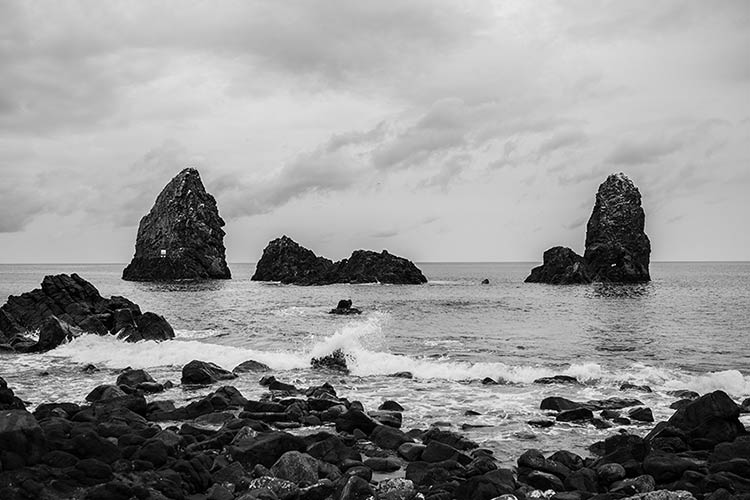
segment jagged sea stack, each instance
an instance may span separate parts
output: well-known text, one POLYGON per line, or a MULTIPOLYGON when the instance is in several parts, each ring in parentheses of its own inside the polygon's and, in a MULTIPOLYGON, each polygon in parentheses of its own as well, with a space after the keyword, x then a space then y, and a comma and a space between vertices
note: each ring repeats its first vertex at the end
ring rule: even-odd
POLYGON ((150 212, 141 219, 136 239, 135 254, 131 262, 123 271, 123 279, 133 281, 163 281, 189 279, 230 279, 231 274, 226 262, 225 249, 223 242, 225 221, 219 216, 217 205, 213 196, 206 192, 197 169, 186 168, 170 181, 158 196, 150 212))
POLYGON ((582 257, 567 247, 553 247, 544 253, 543 264, 533 269, 525 281, 530 282, 553 284, 574 284, 595 282, 609 282, 632 283, 649 281, 650 242, 644 231, 645 214, 641 205, 641 197, 638 189, 629 178, 622 173, 611 174, 599 187, 593 211, 587 226, 585 252, 582 257))
POLYGON ((421 271, 410 261, 404 258, 392 255, 385 250, 379 253, 371 251, 359 250, 353 252, 350 258, 335 262, 323 257, 318 256, 310 250, 301 246, 288 237, 283 236, 272 241, 268 244, 256 266, 256 271, 251 280, 256 281, 278 281, 286 284, 309 285, 327 285, 337 283, 376 283, 399 284, 420 284, 428 282, 421 271))
POLYGON ((614 282, 650 282, 649 266, 650 258, 650 241, 644 231, 645 215, 641 203, 641 196, 639 190, 629 178, 622 173, 611 174, 599 187, 593 211, 587 225, 584 259, 587 271, 593 281, 614 282))

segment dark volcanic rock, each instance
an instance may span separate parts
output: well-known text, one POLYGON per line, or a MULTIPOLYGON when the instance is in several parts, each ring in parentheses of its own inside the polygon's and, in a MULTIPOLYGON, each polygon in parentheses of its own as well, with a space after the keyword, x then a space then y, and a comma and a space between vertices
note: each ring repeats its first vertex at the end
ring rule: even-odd
POLYGON ((105 299, 93 285, 76 274, 62 274, 44 277, 40 288, 10 298, 0 309, 0 343, 11 344, 18 350, 31 351, 44 351, 55 348, 61 343, 83 332, 94 333, 102 335, 115 334, 128 341, 151 340, 166 340, 174 337, 174 330, 163 317, 150 312, 142 313, 139 306, 123 297, 115 296, 105 299), (39 329, 39 341, 31 344, 22 334, 39 329))
MULTIPOLYGON (((747 432, 739 419, 740 412, 739 407, 724 391, 716 391, 705 395, 691 402, 684 407, 677 410, 668 421, 668 425, 678 429, 691 438, 707 440, 715 444, 725 442, 730 442, 739 436, 745 435, 747 432)), ((656 428, 651 434, 655 434, 656 428)))
POLYGON ((590 283, 591 281, 587 275, 582 257, 569 248, 558 246, 546 250, 543 255, 543 264, 533 269, 530 274, 524 282, 537 283, 560 284, 573 284, 590 283))
POLYGON ((348 373, 349 371, 345 355, 341 349, 336 349, 330 354, 317 358, 312 358, 311 363, 311 367, 319 369, 328 369, 348 373))
POLYGON ((348 299, 340 300, 336 308, 329 311, 329 314, 343 315, 360 314, 363 312, 360 309, 352 307, 352 301, 348 299))
POLYGON ((650 242, 644 231, 645 214, 641 206, 641 194, 632 181, 622 173, 610 175, 599 187, 593 212, 588 222, 584 258, 587 270, 594 281, 615 282, 642 282, 649 281, 650 242))
POLYGON ((311 251, 301 246, 285 235, 268 243, 257 265, 252 280, 259 281, 277 281, 287 284, 310 285, 324 285, 338 283, 376 283, 401 284, 421 284, 428 281, 421 272, 410 260, 392 255, 384 250, 380 253, 364 250, 358 250, 352 253, 351 257, 335 263, 323 257, 318 257, 311 251))
POLYGON ((183 367, 182 371, 181 382, 183 384, 206 385, 214 383, 220 380, 225 380, 237 378, 237 375, 224 369, 213 363, 196 360, 193 360, 183 367))
POLYGON ((551 248, 544 253, 543 265, 533 269, 526 282, 557 284, 568 284, 598 282, 609 282, 632 283, 649 281, 650 242, 644 231, 645 214, 641 205, 641 194, 632 181, 622 173, 610 175, 599 187, 592 215, 588 221, 584 255, 581 257, 569 248, 559 246, 551 248))
POLYGON ((223 238, 225 234, 222 228, 225 224, 219 213, 214 197, 206 192, 197 170, 187 167, 170 181, 158 196, 150 212, 140 220, 133 259, 123 272, 123 279, 134 281, 161 281, 185 279, 227 279, 232 277, 226 262, 223 238))

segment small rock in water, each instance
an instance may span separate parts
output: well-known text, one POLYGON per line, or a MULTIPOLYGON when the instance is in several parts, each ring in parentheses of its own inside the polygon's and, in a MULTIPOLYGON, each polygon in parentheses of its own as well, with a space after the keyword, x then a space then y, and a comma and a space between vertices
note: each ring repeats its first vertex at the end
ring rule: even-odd
POLYGON ((379 410, 394 411, 404 411, 404 407, 397 402, 392 400, 385 400, 378 408, 379 410))
POLYGON ((464 416, 477 416, 482 414, 478 412, 473 410, 467 410, 464 412, 464 416))
POLYGON ((88 364, 82 368, 80 372, 87 373, 91 373, 98 372, 101 370, 98 368, 93 364, 88 364))
POLYGON ((626 382, 620 385, 620 391, 633 390, 648 393, 653 393, 651 387, 644 385, 638 385, 626 382))
POLYGON ((352 302, 349 298, 344 300, 340 300, 336 308, 329 311, 329 314, 342 315, 361 314, 362 312, 360 309, 352 307, 352 302))
POLYGON ((235 367, 232 372, 236 373, 257 372, 265 372, 271 370, 269 366, 263 363, 253 360, 249 360, 244 362, 243 362, 235 367))
POLYGON ((554 425, 556 423, 552 420, 542 419, 537 419, 533 420, 527 421, 527 424, 533 427, 544 428, 550 427, 554 425))
POLYGON ((498 385, 498 382, 493 379, 489 377, 485 377, 482 381, 482 384, 485 385, 498 385))
POLYGON ((411 379, 413 378, 413 374, 411 372, 407 371, 403 371, 399 372, 396 372, 388 375, 388 377, 400 378, 411 379))
POLYGON ((644 422, 653 422, 654 420, 653 414, 651 409, 646 407, 642 407, 640 408, 636 408, 632 409, 629 413, 629 417, 633 420, 644 422))
POLYGON ((181 383, 187 385, 208 385, 216 382, 220 380, 235 379, 237 375, 224 369, 213 363, 196 360, 193 360, 183 367, 182 372, 181 383))
POLYGON ((486 285, 490 284, 490 283, 489 279, 486 278, 482 280, 481 284, 486 285))
POLYGON ((533 381, 534 383, 541 384, 581 384, 576 377, 569 376, 565 375, 556 375, 551 377, 545 377, 539 378, 533 381))
POLYGON ((342 372, 349 373, 345 355, 341 349, 336 349, 331 354, 317 358, 313 358, 311 361, 311 367, 318 369, 328 369, 342 372))

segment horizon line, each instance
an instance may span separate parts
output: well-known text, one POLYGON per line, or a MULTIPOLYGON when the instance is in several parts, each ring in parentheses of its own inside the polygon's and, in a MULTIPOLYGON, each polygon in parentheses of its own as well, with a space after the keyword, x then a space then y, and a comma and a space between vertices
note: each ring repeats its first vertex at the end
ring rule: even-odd
MULTIPOLYGON (((509 260, 505 261, 411 261, 416 264, 532 264, 541 263, 541 260, 509 260)), ((0 262, 0 266, 23 265, 81 265, 85 266, 104 265, 118 265, 127 266, 128 262, 0 262)), ((750 263, 750 260, 653 260, 650 264, 663 263, 750 263)), ((227 265, 236 265, 257 264, 257 261, 228 261, 227 265)))

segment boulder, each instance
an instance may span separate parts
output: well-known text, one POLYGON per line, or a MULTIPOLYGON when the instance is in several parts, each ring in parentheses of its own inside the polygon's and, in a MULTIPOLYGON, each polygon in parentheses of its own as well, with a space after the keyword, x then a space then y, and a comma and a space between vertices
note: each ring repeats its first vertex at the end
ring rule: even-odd
POLYGON ((272 370, 268 365, 257 361, 251 360, 243 362, 234 368, 232 372, 236 373, 257 372, 264 372, 272 370))
POLYGON ((5 410, 21 410, 25 409, 25 403, 20 398, 16 397, 13 390, 9 387, 4 379, 0 376, 0 411, 5 410))
POLYGON ((318 460, 307 454, 296 451, 290 451, 283 454, 272 466, 271 471, 275 477, 287 480, 300 485, 310 485, 315 483, 318 479, 318 460))
POLYGON ((667 424, 683 432, 692 439, 702 439, 707 440, 715 444, 734 441, 737 437, 748 433, 739 419, 740 411, 739 407, 724 391, 715 391, 698 398, 679 409, 668 420, 667 424))
POLYGON ((46 446, 44 433, 33 415, 24 410, 16 409, 0 411, 0 463, 5 471, 37 463, 46 451, 46 446))
POLYGON ((610 175, 599 187, 593 212, 588 222, 584 257, 586 269, 593 281, 610 282, 650 282, 649 266, 650 256, 650 242, 644 231, 645 214, 641 205, 641 196, 638 189, 629 178, 621 173, 610 175))
POLYGON ((84 332, 102 335, 115 334, 127 341, 156 340, 160 341, 174 338, 174 330, 163 317, 150 312, 142 313, 138 305, 123 297, 113 296, 108 299, 102 297, 96 287, 76 274, 58 274, 44 277, 40 288, 15 296, 10 296, 7 301, 0 309, 0 343, 10 343, 10 339, 16 338, 16 351, 23 344, 25 351, 47 351, 84 332), (39 340, 33 343, 17 341, 27 332, 39 329, 39 340))
POLYGON ((143 383, 152 383, 156 381, 144 369, 131 369, 127 368, 117 377, 116 384, 118 387, 123 385, 129 387, 134 388, 143 383))
POLYGON ((213 363, 196 360, 193 360, 182 368, 181 384, 204 385, 208 385, 219 381, 237 378, 237 375, 220 367, 213 363))
POLYGON ((557 284, 569 284, 599 282, 633 283, 650 281, 649 267, 650 257, 650 242, 644 231, 645 216, 641 203, 641 196, 638 189, 629 178, 622 173, 611 174, 599 187, 593 210, 588 222, 584 255, 580 256, 569 248, 557 246, 544 252, 542 265, 533 269, 526 282, 557 284))
POLYGON ((562 285, 589 283, 591 282, 586 272, 582 256, 579 255, 569 248, 558 246, 549 249, 544 252, 542 265, 532 269, 531 273, 524 282, 531 283, 564 284, 562 285))
POLYGON ((314 252, 301 246, 285 235, 268 244, 258 262, 252 280, 259 281, 276 281, 287 284, 310 285, 325 285, 337 283, 377 283, 400 284, 420 284, 428 282, 421 271, 411 262, 406 259, 392 255, 384 250, 380 253, 357 249, 349 258, 335 263, 326 258, 317 256, 314 252))
POLYGON ((345 355, 341 349, 336 349, 330 354, 317 358, 312 358, 311 363, 311 367, 318 369, 327 369, 347 373, 349 372, 345 355))
POLYGON ((225 221, 220 217, 214 196, 206 192, 197 169, 187 167, 171 180, 158 196, 150 212, 141 219, 135 245, 135 254, 130 264, 124 269, 122 279, 133 281, 160 281, 193 279, 227 279, 232 277, 226 262, 225 249, 223 242, 225 221))

